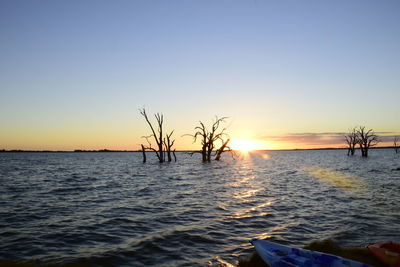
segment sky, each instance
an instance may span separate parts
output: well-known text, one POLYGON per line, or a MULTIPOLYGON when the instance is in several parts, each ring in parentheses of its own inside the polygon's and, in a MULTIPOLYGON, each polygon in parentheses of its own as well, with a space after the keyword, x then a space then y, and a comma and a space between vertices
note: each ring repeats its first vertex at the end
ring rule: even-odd
POLYGON ((138 109, 145 108, 149 115, 159 112, 164 115, 164 128, 168 131, 174 130, 176 149, 194 149, 198 147, 187 134, 191 134, 200 121, 209 126, 217 116, 227 116, 226 131, 232 139, 248 139, 256 141, 260 149, 275 149, 337 147, 344 146, 343 133, 356 126, 364 126, 382 135, 382 144, 390 144, 391 137, 400 133, 400 1, 388 0, 284 0, 280 1, 258 0, 167 0, 120 0, 116 1, 86 0, 0 0, 0 149, 55 150, 96 149, 138 149, 149 129, 138 109))

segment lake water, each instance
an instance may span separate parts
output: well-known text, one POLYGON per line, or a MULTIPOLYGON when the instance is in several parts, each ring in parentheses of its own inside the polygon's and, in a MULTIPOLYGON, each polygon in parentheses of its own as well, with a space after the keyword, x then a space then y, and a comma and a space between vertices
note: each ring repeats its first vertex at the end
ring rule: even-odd
POLYGON ((191 156, 178 152, 178 162, 160 164, 148 154, 148 163, 142 164, 141 153, 0 153, 0 259, 59 264, 79 261, 98 266, 205 266, 214 262, 217 258, 235 264, 240 257, 247 257, 254 251, 248 240, 252 238, 268 238, 275 241, 300 247, 313 241, 331 238, 345 246, 363 246, 370 242, 386 240, 400 240, 400 156, 389 149, 370 150, 370 158, 347 157, 344 150, 254 152, 234 160, 226 153, 222 161, 204 165, 198 155, 191 156))

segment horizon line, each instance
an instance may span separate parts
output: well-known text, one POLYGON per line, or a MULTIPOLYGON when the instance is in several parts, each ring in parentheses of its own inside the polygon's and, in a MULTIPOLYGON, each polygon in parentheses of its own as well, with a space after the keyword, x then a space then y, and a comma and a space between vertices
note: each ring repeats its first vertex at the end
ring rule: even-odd
MULTIPOLYGON (((81 152, 94 153, 125 152, 129 152, 142 153, 142 150, 138 149, 139 150, 126 150, 104 149, 99 149, 87 150, 83 149, 67 150, 50 150, 46 149, 42 150, 36 150, 14 149, 0 149, 0 153, 24 153, 22 152, 38 153, 42 152, 43 153, 83 153, 81 152)), ((322 148, 300 148, 278 149, 261 149, 249 150, 248 152, 253 152, 276 151, 296 151, 319 150, 347 150, 347 147, 326 147, 322 148)), ((370 149, 395 149, 395 146, 376 146, 374 147, 370 147, 370 149)), ((177 150, 174 152, 199 152, 199 150, 177 150)), ((239 152, 242 150, 232 150, 232 151, 239 152)), ((156 153, 153 151, 147 151, 145 152, 156 153)), ((355 148, 358 149, 360 148, 355 148)))

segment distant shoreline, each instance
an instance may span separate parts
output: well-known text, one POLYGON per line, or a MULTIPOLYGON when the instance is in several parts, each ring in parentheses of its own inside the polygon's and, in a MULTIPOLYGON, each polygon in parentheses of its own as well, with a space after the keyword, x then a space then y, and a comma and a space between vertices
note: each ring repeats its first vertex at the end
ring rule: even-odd
MULTIPOLYGON (((141 153, 141 150, 111 150, 107 149, 95 150, 83 150, 79 149, 73 150, 26 150, 15 149, 11 150, 0 149, 0 153, 119 153, 123 152, 128 153, 141 153)), ((347 148, 309 148, 307 149, 279 149, 259 150, 249 151, 252 152, 258 152, 279 151, 307 151, 330 150, 347 150, 347 148)), ((371 150, 378 149, 394 149, 394 146, 385 146, 383 147, 373 147, 369 149, 373 149, 371 150)), ((175 152, 189 152, 187 153, 197 152, 197 150, 178 150, 175 152)), ((151 153, 152 151, 146 151, 151 153)))

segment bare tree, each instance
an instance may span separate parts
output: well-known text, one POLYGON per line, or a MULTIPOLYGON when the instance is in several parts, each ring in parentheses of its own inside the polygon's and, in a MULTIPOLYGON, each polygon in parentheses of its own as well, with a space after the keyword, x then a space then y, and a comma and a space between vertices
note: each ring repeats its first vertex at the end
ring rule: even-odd
POLYGON ((143 144, 141 144, 143 159, 143 163, 146 163, 146 152, 145 154, 146 149, 143 144))
POLYGON ((357 133, 356 128, 352 128, 345 136, 346 144, 347 142, 348 151, 347 155, 349 156, 349 155, 353 156, 355 152, 356 145, 358 144, 358 137, 357 133))
POLYGON ((394 139, 394 145, 395 153, 397 154, 399 151, 399 142, 398 144, 399 139, 398 136, 395 136, 394 139))
POLYGON ((224 140, 223 138, 228 135, 225 132, 226 128, 220 129, 221 124, 224 123, 227 117, 220 118, 216 117, 216 118, 212 125, 210 130, 206 128, 203 122, 199 121, 200 125, 195 128, 195 135, 188 135, 193 137, 195 143, 199 138, 201 141, 201 150, 197 152, 202 154, 202 162, 210 162, 211 160, 212 152, 215 150, 217 141, 220 140, 222 141, 222 146, 216 150, 216 160, 220 159, 222 153, 231 150, 227 145, 230 139, 224 140), (225 150, 226 147, 228 150, 225 150))
POLYGON ((193 143, 195 143, 196 142, 198 137, 201 139, 201 145, 202 147, 200 151, 195 151, 202 154, 202 161, 205 162, 207 161, 207 148, 208 132, 204 124, 200 121, 200 126, 195 127, 195 131, 196 131, 194 135, 187 134, 185 135, 192 136, 194 140, 193 143))
POLYGON ((368 155, 368 151, 370 147, 375 146, 378 142, 378 137, 374 132, 372 129, 366 131, 364 126, 360 126, 357 131, 358 139, 358 141, 361 151, 363 157, 367 157, 368 155))
POLYGON ((229 143, 230 139, 229 138, 225 141, 222 140, 222 144, 220 148, 216 151, 216 155, 215 160, 220 160, 221 156, 223 153, 228 151, 233 153, 233 150, 228 146, 226 145, 229 143))
POLYGON ((164 138, 164 146, 166 151, 168 162, 171 162, 172 160, 171 156, 171 152, 173 153, 175 161, 176 161, 176 159, 175 150, 170 151, 175 142, 175 140, 171 140, 171 137, 174 131, 170 131, 172 132, 170 134, 166 134, 166 138, 164 138))
MULTIPOLYGON (((142 136, 147 140, 148 146, 142 146, 142 150, 144 158, 143 162, 146 162, 145 155, 145 150, 154 151, 160 163, 165 162, 165 157, 167 154, 168 161, 171 161, 171 150, 175 140, 171 140, 171 138, 173 131, 169 134, 166 135, 166 139, 163 135, 163 125, 164 119, 162 114, 158 113, 155 114, 155 118, 157 123, 157 132, 154 128, 148 117, 146 112, 144 108, 139 110, 141 114, 145 119, 151 130, 151 135, 147 136, 142 136), (148 139, 153 139, 156 143, 156 148, 153 148, 150 140, 148 139)), ((174 151, 173 152, 176 162, 176 157, 174 151)))

